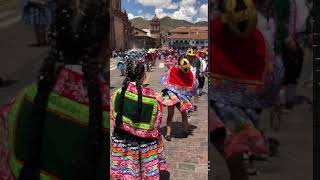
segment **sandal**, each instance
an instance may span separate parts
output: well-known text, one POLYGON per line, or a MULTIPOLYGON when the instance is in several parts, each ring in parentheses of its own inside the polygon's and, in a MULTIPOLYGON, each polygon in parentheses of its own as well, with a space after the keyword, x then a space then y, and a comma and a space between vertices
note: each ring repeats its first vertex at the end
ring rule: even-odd
POLYGON ((165 135, 164 137, 167 141, 171 141, 171 135, 165 135))

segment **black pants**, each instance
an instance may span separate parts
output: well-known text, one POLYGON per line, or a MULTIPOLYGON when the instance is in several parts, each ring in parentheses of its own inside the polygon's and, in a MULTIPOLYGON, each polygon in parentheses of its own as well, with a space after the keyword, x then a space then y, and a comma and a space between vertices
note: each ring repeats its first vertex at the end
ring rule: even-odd
POLYGON ((199 86, 199 88, 203 88, 205 83, 205 77, 204 76, 200 77, 202 76, 198 76, 199 86))
POLYGON ((302 49, 302 48, 299 47, 295 50, 290 50, 286 48, 283 53, 283 62, 285 70, 284 74, 284 78, 283 85, 293 84, 296 85, 301 74, 303 63, 304 53, 302 49))

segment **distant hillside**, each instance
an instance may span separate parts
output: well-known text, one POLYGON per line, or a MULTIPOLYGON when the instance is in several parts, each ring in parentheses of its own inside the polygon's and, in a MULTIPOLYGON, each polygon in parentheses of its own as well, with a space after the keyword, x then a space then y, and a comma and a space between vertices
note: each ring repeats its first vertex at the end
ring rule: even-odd
MULTIPOLYGON (((202 21, 196 23, 192 23, 184 20, 179 20, 173 19, 167 16, 168 17, 161 18, 160 21, 161 26, 160 27, 161 31, 168 31, 182 26, 186 27, 195 26, 207 26, 208 24, 208 22, 202 21)), ((149 29, 149 21, 144 19, 140 17, 139 17, 131 20, 132 25, 137 28, 142 29, 149 29)))
POLYGON ((136 18, 135 18, 131 20, 132 26, 133 26, 140 29, 149 29, 149 22, 146 20, 140 17, 136 18))
POLYGON ((208 26, 208 22, 206 21, 198 21, 200 22, 196 22, 195 25, 198 26, 208 26))

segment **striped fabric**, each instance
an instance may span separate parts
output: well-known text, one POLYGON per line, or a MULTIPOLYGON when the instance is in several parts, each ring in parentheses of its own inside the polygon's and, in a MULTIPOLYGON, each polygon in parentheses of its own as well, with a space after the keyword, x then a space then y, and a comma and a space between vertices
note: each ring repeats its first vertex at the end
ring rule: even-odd
POLYGON ((193 104, 192 106, 191 99, 193 97, 184 95, 183 94, 175 93, 167 89, 165 89, 161 92, 158 92, 157 95, 157 99, 162 99, 162 104, 166 106, 171 106, 176 105, 181 112, 187 110, 192 110, 193 108, 193 104))
POLYGON ((163 142, 161 138, 159 138, 153 141, 138 142, 129 138, 123 138, 122 136, 118 136, 114 134, 111 139, 110 168, 110 173, 111 177, 115 179, 128 180, 160 180, 160 171, 164 171, 167 170, 167 166, 165 156, 165 152, 163 142))

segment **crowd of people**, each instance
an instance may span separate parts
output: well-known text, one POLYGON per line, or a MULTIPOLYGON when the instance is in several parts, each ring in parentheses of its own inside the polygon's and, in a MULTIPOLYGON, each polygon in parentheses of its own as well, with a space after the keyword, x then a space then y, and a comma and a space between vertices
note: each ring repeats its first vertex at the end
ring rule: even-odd
POLYGON ((191 98, 202 95, 202 90, 204 86, 207 73, 207 50, 200 46, 198 50, 190 49, 185 52, 169 48, 164 48, 161 50, 138 50, 135 52, 129 51, 126 55, 126 76, 121 88, 115 91, 111 98, 112 106, 111 117, 114 127, 111 139, 111 148, 110 152, 111 156, 111 177, 115 179, 160 179, 160 171, 167 171, 167 166, 165 148, 161 137, 160 128, 162 123, 163 109, 164 105, 168 110, 165 139, 171 142, 172 121, 176 107, 180 111, 184 129, 183 137, 186 138, 190 135, 190 130, 188 120, 188 113, 196 110, 191 98), (146 75, 146 62, 163 59, 166 70, 160 81, 164 89, 160 92, 155 92, 152 88, 144 87, 144 82, 146 75))
MULTIPOLYGON (((306 71, 311 71, 311 58, 304 60, 304 49, 312 48, 312 35, 310 29, 312 25, 310 14, 312 5, 312 1, 289 0, 213 0, 210 12, 211 16, 210 22, 210 83, 209 94, 211 115, 210 126, 211 142, 225 159, 229 169, 231 180, 248 180, 250 175, 255 175, 258 170, 254 165, 255 160, 265 160, 269 157, 274 156, 280 141, 275 137, 270 137, 261 130, 261 115, 263 111, 276 105, 283 112, 289 112, 295 104, 296 91, 303 65, 307 64, 306 71)), ((309 77, 303 79, 310 83, 310 73, 307 73, 309 77)))

